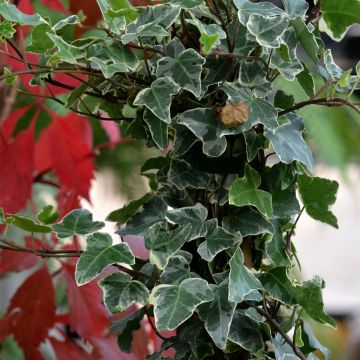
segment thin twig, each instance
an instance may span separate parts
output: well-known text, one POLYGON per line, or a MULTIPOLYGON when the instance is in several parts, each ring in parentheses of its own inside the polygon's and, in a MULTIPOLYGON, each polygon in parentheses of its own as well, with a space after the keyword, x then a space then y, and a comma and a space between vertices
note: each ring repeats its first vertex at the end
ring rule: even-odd
POLYGON ((151 327, 157 336, 164 341, 166 341, 169 339, 165 337, 159 333, 159 332, 153 323, 149 314, 146 308, 147 307, 144 307, 144 311, 147 317, 149 323, 151 327))
POLYGON ((303 212, 305 208, 305 206, 303 206, 300 211, 289 233, 288 232, 287 240, 285 246, 285 251, 289 254, 290 254, 291 242, 291 238, 293 234, 303 212))

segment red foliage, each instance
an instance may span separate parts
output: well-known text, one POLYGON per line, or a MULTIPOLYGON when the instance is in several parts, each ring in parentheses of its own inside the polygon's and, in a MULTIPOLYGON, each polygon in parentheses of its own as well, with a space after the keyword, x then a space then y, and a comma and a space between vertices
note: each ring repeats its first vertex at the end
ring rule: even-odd
POLYGON ((23 350, 27 360, 31 360, 36 358, 37 349, 40 344, 47 336, 49 329, 53 326, 55 319, 54 291, 51 278, 45 266, 28 277, 15 294, 12 299, 6 315, 10 323, 10 329, 16 340, 23 350))
MULTIPOLYGON (((33 253, 27 252, 19 252, 4 250, 0 251, 0 276, 8 272, 18 272, 29 269, 35 265, 39 261, 39 257, 33 253)), ((38 240, 27 237, 25 240, 25 246, 28 248, 36 248, 38 243, 38 240)))
POLYGON ((89 360, 94 358, 75 342, 67 338, 63 341, 61 341, 51 337, 49 339, 54 350, 56 354, 57 360, 89 360))
POLYGON ((94 282, 78 287, 74 279, 75 266, 67 264, 63 264, 63 269, 66 283, 69 308, 69 321, 71 329, 86 339, 89 339, 93 337, 102 337, 109 324, 109 319, 108 314, 102 303, 102 292, 98 285, 94 282))

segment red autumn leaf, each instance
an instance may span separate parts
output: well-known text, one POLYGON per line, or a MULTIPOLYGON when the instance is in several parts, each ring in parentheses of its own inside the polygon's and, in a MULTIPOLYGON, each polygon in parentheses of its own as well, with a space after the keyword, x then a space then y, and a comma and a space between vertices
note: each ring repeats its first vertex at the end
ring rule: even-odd
POLYGON ((14 295, 12 299, 6 315, 10 322, 10 329, 20 347, 23 349, 26 359, 31 360, 35 359, 37 355, 37 349, 40 344, 47 336, 49 329, 53 326, 55 319, 54 291, 51 278, 45 266, 27 278, 14 295))
MULTIPOLYGON (((39 257, 33 253, 27 252, 22 252, 7 250, 0 250, 0 276, 8 272, 18 272, 29 269, 39 262, 39 257)), ((25 248, 39 248, 40 246, 39 240, 28 237, 25 237, 25 248)))
POLYGON ((69 319, 71 329, 86 339, 103 336, 104 332, 108 327, 109 323, 109 319, 108 314, 102 302, 102 292, 98 285, 94 282, 78 287, 74 279, 75 266, 67 264, 63 264, 63 270, 67 287, 67 291, 69 308, 69 319))
POLYGON ((63 342, 54 338, 50 337, 49 339, 54 350, 55 351, 57 360, 90 360, 94 358, 88 353, 80 346, 75 342, 69 339, 65 339, 63 342))
POLYGON ((0 153, 0 168, 2 172, 2 176, 0 178, 0 206, 3 207, 5 212, 11 213, 15 213, 26 205, 27 201, 31 195, 32 184, 33 180, 34 162, 34 139, 33 132, 30 128, 29 130, 20 132, 13 142, 4 145, 4 147, 0 153))
POLYGON ((0 318, 0 341, 2 341, 9 335, 10 331, 10 322, 8 318, 0 318))
POLYGON ((53 169, 58 177, 62 188, 74 191, 79 195, 87 199, 90 186, 90 182, 93 176, 94 168, 92 159, 91 138, 91 129, 88 121, 84 118, 72 113, 65 117, 60 117, 53 113, 53 122, 42 133, 39 140, 36 144, 36 168, 39 173, 53 169))

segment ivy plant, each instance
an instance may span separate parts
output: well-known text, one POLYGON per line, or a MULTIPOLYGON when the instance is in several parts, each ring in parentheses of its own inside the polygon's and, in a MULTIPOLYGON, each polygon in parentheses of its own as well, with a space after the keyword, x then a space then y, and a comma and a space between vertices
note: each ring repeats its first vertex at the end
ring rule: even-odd
POLYGON ((0 34, 6 45, 14 47, 11 41, 16 29, 24 25, 31 28, 26 51, 39 55, 39 62, 27 63, 27 71, 17 72, 5 69, 2 79, 17 87, 16 77, 25 73, 33 75, 31 85, 47 88, 50 84, 72 90, 63 98, 50 93, 43 94, 68 110, 102 121, 115 121, 125 136, 144 140, 146 146, 159 149, 159 156, 146 161, 140 172, 149 179, 149 192, 108 215, 107 220, 118 223, 118 234, 100 233, 104 223, 93 220, 90 212, 80 209, 71 212, 54 226, 45 209, 36 221, 17 215, 1 214, 1 223, 48 236, 53 231, 60 239, 80 235, 85 237, 87 245, 77 263, 75 278, 79 286, 94 280, 106 267, 115 266, 118 271, 100 279, 105 305, 112 314, 123 311, 133 304, 139 304, 139 311, 113 323, 121 348, 128 350, 132 331, 145 315, 154 317, 153 329, 163 340, 162 351, 149 355, 148 360, 162 359, 164 350, 173 349, 175 359, 318 359, 314 352, 318 349, 328 358, 328 352, 315 338, 308 324, 308 319, 333 327, 337 324, 324 310, 322 291, 325 282, 319 277, 308 280, 294 277, 293 269, 297 264, 296 247, 292 239, 296 225, 304 210, 312 218, 338 228, 337 220, 331 210, 338 188, 337 182, 313 176, 314 161, 311 149, 304 139, 304 120, 296 111, 308 105, 349 107, 359 116, 360 110, 351 100, 353 92, 360 89, 360 64, 354 73, 341 69, 334 61, 331 51, 325 48, 320 31, 325 31, 335 39, 341 39, 351 24, 359 22, 360 1, 341 2, 330 0, 318 1, 311 10, 305 0, 283 0, 281 6, 262 1, 164 0, 160 4, 134 8, 125 1, 96 0, 104 17, 97 31, 71 41, 64 29, 81 25, 79 16, 73 15, 55 23, 38 15, 26 15, 5 0, 0 3, 0 34), (113 239, 133 234, 142 238, 149 255, 148 260, 136 258, 125 241, 113 246, 113 239), (299 83, 309 99, 295 104, 293 95, 273 82, 277 78, 299 83), (74 89, 55 79, 58 73, 75 74, 82 84, 74 89), (165 337, 160 332, 173 329, 173 336, 165 337))

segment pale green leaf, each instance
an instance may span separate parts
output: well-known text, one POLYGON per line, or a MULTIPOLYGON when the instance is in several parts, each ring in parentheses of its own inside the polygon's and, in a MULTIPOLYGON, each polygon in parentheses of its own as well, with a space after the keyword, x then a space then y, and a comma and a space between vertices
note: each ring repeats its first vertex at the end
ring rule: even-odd
POLYGON ((301 286, 297 286, 295 289, 295 296, 298 302, 304 309, 311 318, 319 322, 324 324, 328 324, 336 329, 336 323, 334 319, 325 313, 324 309, 324 305, 322 295, 322 290, 325 285, 323 280, 320 277, 316 276, 311 280, 303 282, 301 286))
POLYGON ((46 35, 48 36, 58 49, 58 50, 56 54, 61 60, 67 62, 71 64, 76 64, 78 63, 78 59, 82 58, 86 55, 86 51, 70 44, 66 42, 63 38, 57 35, 47 32, 46 35))
POLYGON ((255 206, 261 213, 270 218, 272 214, 272 203, 271 194, 259 189, 258 188, 261 182, 261 178, 259 174, 246 163, 244 177, 240 179, 236 179, 232 185, 229 191, 229 203, 232 205, 240 206, 238 207, 249 205, 255 206))
POLYGON ((5 20, 0 23, 0 38, 1 40, 10 39, 12 38, 16 31, 14 27, 13 26, 12 22, 5 20))
POLYGON ((152 83, 150 88, 142 89, 137 95, 133 103, 138 106, 143 105, 149 109, 153 114, 166 123, 171 123, 170 111, 170 107, 173 95, 177 94, 179 92, 180 88, 171 78, 167 77, 161 77, 156 80, 152 83))
POLYGON ((278 333, 277 332, 276 337, 272 339, 272 343, 274 348, 275 358, 277 360, 298 360, 299 358, 294 352, 292 348, 288 343, 283 340, 282 336, 278 333))
POLYGON ((145 285, 138 281, 131 279, 130 275, 123 272, 118 272, 110 275, 101 280, 99 283, 103 291, 103 297, 105 305, 109 311, 113 313, 125 311, 129 306, 135 303, 144 305, 148 302, 149 292, 145 285))
POLYGON ((210 302, 200 305, 198 310, 200 318, 204 321, 204 325, 206 330, 209 334, 217 347, 221 349, 225 349, 226 344, 236 305, 236 303, 228 301, 228 282, 226 281, 218 286, 212 285, 211 287, 215 295, 214 299, 210 302))
POLYGON ((184 280, 188 278, 194 278, 199 276, 195 273, 191 272, 189 262, 184 256, 179 254, 170 257, 167 264, 161 274, 160 278, 162 283, 167 284, 178 285, 184 280))
POLYGON ((88 210, 84 209, 75 209, 63 217, 61 222, 54 225, 53 228, 59 238, 64 238, 69 237, 75 235, 86 235, 98 231, 106 225, 103 222, 93 221, 92 214, 88 210))
POLYGON ((294 18, 299 17, 304 18, 309 7, 308 3, 304 0, 282 0, 283 4, 284 4, 285 10, 289 18, 294 18))
POLYGON ((251 33, 256 37, 256 41, 261 45, 265 47, 274 48, 280 47, 280 38, 281 36, 288 26, 288 19, 283 16, 266 17, 259 14, 250 14, 247 24, 247 27, 250 33, 251 33))
POLYGON ((313 177, 306 175, 298 176, 299 192, 307 213, 313 218, 328 224, 336 228, 338 228, 337 220, 333 213, 329 209, 336 199, 336 195, 339 184, 335 181, 317 177, 313 177))
POLYGON ((53 26, 53 30, 56 32, 59 30, 63 29, 64 27, 68 25, 72 25, 79 24, 80 22, 77 16, 78 15, 71 15, 63 19, 58 22, 53 26))
POLYGON ((34 26, 39 25, 46 22, 41 16, 37 14, 33 15, 28 15, 20 11, 15 5, 8 3, 4 3, 0 4, 0 15, 6 20, 22 25, 29 25, 34 26))
POLYGON ((214 299, 214 294, 206 281, 202 279, 189 278, 184 280, 178 285, 157 285, 152 291, 150 297, 150 303, 154 305, 154 312, 157 329, 160 331, 169 330, 174 330, 194 313, 196 307, 203 303, 208 302, 214 299))
POLYGON ((81 255, 76 265, 75 278, 78 285, 83 285, 89 282, 99 275, 105 268, 113 264, 119 264, 123 263, 131 265, 135 264, 135 259, 127 243, 123 243, 112 245, 112 239, 110 235, 106 233, 94 233, 86 238, 87 245, 86 249, 81 255))
POLYGON ((44 206, 41 210, 36 216, 37 219, 45 225, 54 223, 58 218, 60 214, 58 213, 60 212, 56 211, 52 205, 46 205, 48 206, 44 206))
POLYGON ((327 49, 324 54, 324 64, 327 71, 330 76, 333 80, 338 80, 343 76, 344 72, 335 62, 333 58, 331 49, 327 49))
POLYGON ((172 0, 168 2, 172 4, 173 5, 178 5, 182 7, 182 8, 186 8, 188 9, 196 7, 202 4, 203 4, 204 1, 202 0, 172 0))
POLYGON ((279 8, 271 3, 267 2, 260 2, 256 3, 246 0, 234 0, 235 5, 239 8, 238 15, 239 19, 242 24, 246 25, 251 14, 258 14, 263 16, 272 17, 278 16, 285 15, 284 11, 279 8))
POLYGON ((165 76, 169 77, 182 88, 192 93, 197 97, 199 97, 201 93, 201 77, 202 67, 205 63, 205 59, 193 49, 186 49, 174 59, 170 57, 161 58, 158 62, 156 75, 158 77, 165 76))
POLYGON ((252 292, 256 293, 258 289, 262 289, 263 287, 260 281, 255 277, 254 273, 244 265, 244 256, 239 246, 229 262, 230 266, 229 283, 229 292, 228 299, 233 302, 240 303, 244 300, 246 296, 252 292))
POLYGON ((265 135, 271 142, 277 155, 278 155, 282 163, 289 164, 296 160, 300 161, 304 164, 311 170, 313 169, 313 158, 312 153, 309 147, 302 137, 302 133, 304 126, 302 117, 294 113, 286 115, 290 122, 283 125, 272 131, 265 130, 265 135))
POLYGON ((5 218, 4 222, 7 224, 10 224, 15 226, 23 230, 33 233, 43 233, 43 234, 52 232, 53 230, 52 226, 42 225, 37 223, 32 219, 28 217, 24 216, 16 215, 12 215, 10 216, 5 218))
POLYGON ((49 51, 53 46, 53 41, 49 38, 50 37, 46 34, 52 32, 52 30, 49 24, 43 23, 32 28, 31 33, 31 39, 30 43, 26 48, 27 51, 34 53, 43 53, 49 51))
POLYGON ((208 262, 212 261, 216 255, 222 251, 231 247, 242 240, 241 236, 234 235, 225 230, 221 227, 218 226, 217 219, 212 219, 206 222, 207 232, 205 236, 206 240, 199 245, 197 250, 201 257, 208 262))

